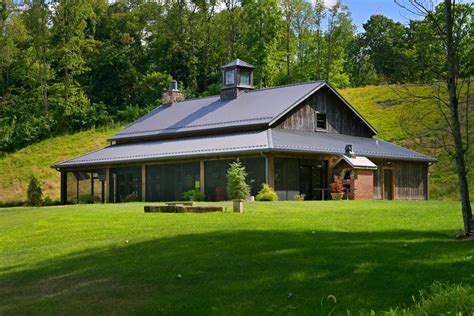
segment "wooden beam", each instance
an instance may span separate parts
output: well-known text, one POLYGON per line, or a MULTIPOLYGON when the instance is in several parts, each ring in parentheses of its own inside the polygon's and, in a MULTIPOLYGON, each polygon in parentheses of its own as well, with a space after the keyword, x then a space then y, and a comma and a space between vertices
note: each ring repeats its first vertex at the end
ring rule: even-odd
POLYGON ((110 182, 110 174, 108 166, 107 168, 105 168, 105 201, 103 202, 107 203, 110 202, 109 190, 110 182))
POLYGON ((272 155, 268 155, 267 158, 267 183, 270 187, 274 189, 275 187, 275 173, 274 162, 274 158, 272 155))
POLYGON ((61 197, 61 204, 67 204, 67 172, 62 171, 60 174, 61 174, 60 183, 61 181, 60 187, 61 191, 60 199, 61 197))
POLYGON ((141 167, 141 183, 142 197, 142 201, 145 202, 146 200, 146 165, 143 164, 141 167))
POLYGON ((200 160, 200 190, 204 195, 205 191, 205 164, 204 160, 200 160))

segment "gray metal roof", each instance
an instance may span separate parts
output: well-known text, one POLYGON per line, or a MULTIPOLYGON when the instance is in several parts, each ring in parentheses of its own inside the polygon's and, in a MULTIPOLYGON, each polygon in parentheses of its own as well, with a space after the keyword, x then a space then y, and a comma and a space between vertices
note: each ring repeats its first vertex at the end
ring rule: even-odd
POLYGON ((255 67, 252 65, 242 60, 237 58, 229 63, 222 66, 221 68, 223 69, 227 68, 231 68, 237 66, 254 69, 255 67))
POLYGON ((341 155, 345 153, 345 145, 349 144, 353 145, 353 150, 355 154, 372 158, 384 158, 404 160, 413 160, 435 162, 436 159, 400 146, 374 138, 359 137, 340 134, 315 132, 292 131, 279 129, 270 129, 273 149, 295 152, 302 152, 323 153, 341 155))
POLYGON ((221 101, 219 96, 214 96, 188 100, 157 108, 133 123, 126 128, 110 138, 111 141, 181 133, 186 132, 193 132, 212 129, 234 128, 263 125, 269 126, 272 121, 298 104, 321 87, 325 85, 325 81, 318 81, 308 83, 291 85, 279 87, 247 91, 232 100, 221 101))
POLYGON ((194 158, 204 156, 227 155, 236 155, 244 153, 253 153, 274 151, 279 152, 285 151, 296 152, 344 155, 345 144, 352 144, 355 154, 372 158, 383 158, 432 162, 436 161, 435 159, 408 149, 374 138, 367 138, 328 133, 291 131, 279 129, 267 129, 269 130, 207 136, 158 140, 147 142, 112 145, 96 151, 53 165, 54 168, 93 166, 97 165, 167 159, 175 159, 194 158))

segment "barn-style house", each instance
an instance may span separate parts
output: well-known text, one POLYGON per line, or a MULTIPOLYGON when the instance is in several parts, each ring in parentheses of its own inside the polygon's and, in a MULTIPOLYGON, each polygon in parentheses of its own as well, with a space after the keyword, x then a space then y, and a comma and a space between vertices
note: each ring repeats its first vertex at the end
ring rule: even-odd
POLYGON ((340 176, 344 181, 347 199, 428 199, 428 167, 435 159, 408 149, 374 138, 376 131, 327 81, 320 81, 261 89, 253 89, 253 66, 238 59, 222 67, 222 86, 220 95, 186 100, 174 81, 162 97, 162 105, 133 123, 109 139, 110 146, 51 166, 61 172, 61 199, 63 203, 144 201, 162 201, 183 200, 183 192, 193 189, 201 190, 209 201, 226 200, 226 173, 229 163, 238 159, 245 165, 252 195, 256 195, 262 184, 267 183, 277 191, 280 200, 290 200, 302 195, 306 200, 330 199, 329 188, 334 175, 340 176))

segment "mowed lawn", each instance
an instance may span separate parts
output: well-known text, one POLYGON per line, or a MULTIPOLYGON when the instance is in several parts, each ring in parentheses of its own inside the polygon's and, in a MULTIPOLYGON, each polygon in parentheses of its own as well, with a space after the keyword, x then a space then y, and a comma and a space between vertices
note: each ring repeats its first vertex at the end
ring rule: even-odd
MULTIPOLYGON (((473 284, 474 276, 474 247, 472 242, 455 240, 453 236, 462 226, 459 202, 346 201, 336 202, 252 202, 245 205, 246 213, 171 214, 143 213, 144 204, 94 205, 0 209, 0 314, 36 313, 47 314, 96 314, 147 313, 206 314, 260 314, 265 313, 326 314, 335 306, 335 312, 370 310, 383 311, 393 307, 412 304, 412 296, 436 282, 473 284)), ((214 203, 230 207, 230 203, 214 203)))

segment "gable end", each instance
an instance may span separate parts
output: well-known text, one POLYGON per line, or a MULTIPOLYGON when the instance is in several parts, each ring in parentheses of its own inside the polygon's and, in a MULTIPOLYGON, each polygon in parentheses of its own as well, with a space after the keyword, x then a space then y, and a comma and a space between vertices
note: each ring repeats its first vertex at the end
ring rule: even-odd
POLYGON ((289 108, 270 123, 270 126, 284 129, 325 132, 364 137, 372 137, 378 132, 333 88, 326 83, 315 90, 294 106, 289 108), (317 119, 326 119, 326 124, 318 124, 317 119), (325 129, 320 127, 325 125, 325 129))

